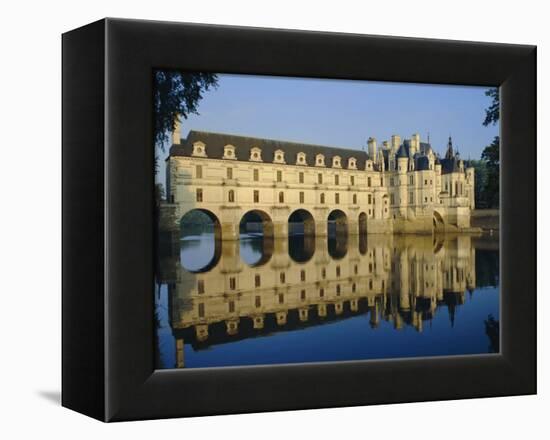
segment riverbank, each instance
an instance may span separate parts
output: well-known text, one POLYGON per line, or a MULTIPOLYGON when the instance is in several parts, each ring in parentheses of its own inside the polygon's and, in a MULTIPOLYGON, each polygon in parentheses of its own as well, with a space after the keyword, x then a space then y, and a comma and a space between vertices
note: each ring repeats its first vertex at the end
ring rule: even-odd
POLYGON ((499 231, 500 227, 499 209, 477 209, 471 212, 471 226, 480 228, 484 231, 490 232, 493 231, 499 231))

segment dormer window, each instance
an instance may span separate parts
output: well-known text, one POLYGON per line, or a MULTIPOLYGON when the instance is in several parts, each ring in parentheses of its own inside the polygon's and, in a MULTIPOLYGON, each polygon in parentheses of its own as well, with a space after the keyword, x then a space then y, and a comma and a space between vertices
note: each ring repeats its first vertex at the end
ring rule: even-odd
POLYGON ((192 156, 203 157, 207 157, 206 152, 206 146, 203 142, 199 141, 193 143, 193 149, 192 156))
POLYGON ((348 169, 357 169, 357 162, 356 158, 352 157, 348 159, 348 169))
POLYGON ((323 154, 318 154, 316 155, 315 166, 325 166, 325 159, 323 154))
POLYGON ((236 148, 232 145, 229 144, 224 147, 224 152, 223 159, 225 159, 236 160, 235 149, 236 148))
POLYGON ((367 160, 366 163, 366 170, 370 170, 369 171, 373 169, 373 162, 371 160, 367 160))
POLYGON ((282 163, 282 164, 286 163, 284 157, 284 151, 282 150, 276 150, 274 154, 274 158, 273 161, 275 163, 282 163))
POLYGON ((257 147, 253 147, 250 151, 250 156, 249 160, 252 161, 261 162, 262 160, 261 153, 261 149, 257 147))
POLYGON ((337 168, 341 168, 341 157, 339 156, 334 156, 332 162, 332 167, 337 168))
POLYGON ((302 152, 299 152, 297 155, 296 165, 306 165, 306 154, 302 152))

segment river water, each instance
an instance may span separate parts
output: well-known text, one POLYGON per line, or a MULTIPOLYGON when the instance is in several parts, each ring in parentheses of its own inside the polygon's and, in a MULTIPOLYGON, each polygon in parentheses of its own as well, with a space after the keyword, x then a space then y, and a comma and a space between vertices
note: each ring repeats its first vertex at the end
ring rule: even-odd
POLYGON ((240 241, 216 242, 212 234, 200 233, 182 239, 172 256, 163 257, 159 264, 155 294, 157 331, 157 368, 190 368, 377 359, 494 353, 499 351, 499 251, 497 238, 463 235, 445 236, 391 235, 337 236, 317 239, 296 235, 287 240, 270 240, 251 234, 242 234, 240 241))

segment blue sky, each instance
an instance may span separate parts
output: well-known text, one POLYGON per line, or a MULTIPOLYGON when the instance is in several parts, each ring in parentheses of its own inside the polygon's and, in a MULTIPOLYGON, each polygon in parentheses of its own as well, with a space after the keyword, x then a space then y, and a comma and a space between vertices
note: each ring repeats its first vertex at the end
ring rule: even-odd
MULTIPOLYGON (((458 147, 463 159, 479 159, 483 149, 498 133, 498 126, 483 127, 482 122, 491 99, 483 95, 487 87, 458 86, 340 80, 309 79, 244 75, 219 75, 219 88, 206 92, 199 106, 200 115, 192 115, 182 124, 182 137, 186 136, 190 129, 221 132, 358 149, 365 145, 369 136, 375 137, 380 145, 383 140, 389 140, 392 134, 399 134, 402 138, 409 138, 414 133, 419 133, 423 141, 427 140, 428 132, 433 149, 444 155, 448 137, 452 135, 454 145, 458 147)), ((164 160, 165 154, 159 154, 164 160)))

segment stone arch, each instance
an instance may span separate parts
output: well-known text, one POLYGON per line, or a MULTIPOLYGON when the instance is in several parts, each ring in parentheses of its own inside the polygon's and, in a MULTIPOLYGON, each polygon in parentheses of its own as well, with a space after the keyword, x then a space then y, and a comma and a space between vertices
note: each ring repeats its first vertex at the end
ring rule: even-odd
POLYGON ((330 212, 327 218, 327 226, 328 238, 327 243, 329 255, 336 260, 344 258, 347 253, 348 241, 348 219, 346 214, 342 210, 336 209, 330 212))
POLYGON ((367 232, 367 215, 365 212, 361 212, 358 217, 358 231, 360 236, 365 235, 367 232))
POLYGON ((304 263, 310 260, 315 251, 315 222, 312 214, 308 211, 304 209, 299 209, 292 212, 288 218, 288 245, 289 255, 293 261, 300 263, 304 263))
POLYGON ((340 235, 348 233, 348 220, 347 216, 345 212, 339 209, 333 209, 329 214, 327 218, 327 230, 329 235, 333 234, 340 235))
POLYGON ((433 222, 433 228, 434 232, 443 232, 445 229, 445 224, 444 220, 442 216, 439 212, 434 210, 432 222, 433 222))
POLYGON ((243 214, 239 223, 240 233, 253 233, 261 234, 265 237, 273 238, 273 222, 270 216, 264 211, 258 209, 254 209, 248 211, 243 214), (259 229, 261 226, 261 231, 255 229, 259 229))
MULTIPOLYGON (((180 258, 182 257, 185 249, 185 241, 199 240, 193 235, 201 235, 206 228, 207 233, 210 232, 203 219, 208 218, 211 223, 212 242, 205 247, 212 247, 212 252, 206 251, 206 259, 203 265, 198 259, 198 265, 188 266, 182 259, 181 264, 188 272, 195 273, 199 273, 208 272, 218 264, 221 254, 221 224, 219 218, 211 211, 206 209, 196 208, 187 211, 180 219, 180 228, 182 239, 182 249, 180 253, 180 258), (200 215, 195 214, 200 212, 200 215), (184 236, 188 233, 187 237, 184 236)), ((197 258, 193 260, 197 263, 197 258)))
POLYGON ((294 235, 315 236, 315 223, 313 215, 308 211, 304 209, 297 209, 290 214, 288 218, 289 227, 288 230, 288 236, 294 235))
POLYGON ((246 263, 252 267, 258 267, 267 263, 271 258, 273 254, 273 242, 274 228, 272 219, 267 213, 261 210, 253 209, 243 214, 239 223, 240 241, 240 252, 241 256, 246 263), (248 254, 244 252, 244 247, 249 248, 254 256, 259 252, 259 257, 255 259, 247 259, 248 254))

